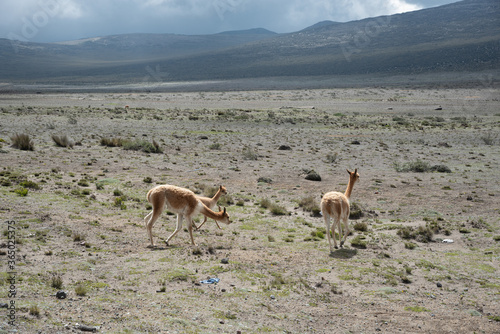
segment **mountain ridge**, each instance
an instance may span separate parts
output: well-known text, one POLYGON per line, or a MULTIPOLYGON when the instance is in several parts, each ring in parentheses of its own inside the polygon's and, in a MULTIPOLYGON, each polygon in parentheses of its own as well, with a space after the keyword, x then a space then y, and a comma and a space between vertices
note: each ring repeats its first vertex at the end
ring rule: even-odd
POLYGON ((207 35, 135 34, 105 36, 76 41, 43 44, 0 40, 0 58, 5 65, 0 70, 1 81, 14 82, 68 82, 72 83, 117 82, 139 82, 154 69, 161 73, 155 80, 168 82, 181 81, 242 79, 246 78, 354 75, 383 74, 408 75, 432 72, 481 71, 500 68, 500 2, 493 0, 465 0, 456 3, 406 13, 376 17, 342 23, 329 21, 322 21, 298 31, 285 34, 278 34, 262 28, 258 28, 241 31, 230 31, 207 35))

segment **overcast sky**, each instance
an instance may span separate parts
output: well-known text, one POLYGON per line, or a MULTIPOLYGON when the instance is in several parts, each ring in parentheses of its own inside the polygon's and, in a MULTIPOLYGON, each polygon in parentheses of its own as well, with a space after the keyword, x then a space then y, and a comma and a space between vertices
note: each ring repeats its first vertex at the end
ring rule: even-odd
POLYGON ((71 40, 117 34, 136 33, 210 34, 224 31, 257 28, 263 28, 280 33, 297 31, 323 20, 345 22, 370 17, 406 12, 455 2, 458 0, 0 0, 0 37, 35 42, 50 42, 71 40))

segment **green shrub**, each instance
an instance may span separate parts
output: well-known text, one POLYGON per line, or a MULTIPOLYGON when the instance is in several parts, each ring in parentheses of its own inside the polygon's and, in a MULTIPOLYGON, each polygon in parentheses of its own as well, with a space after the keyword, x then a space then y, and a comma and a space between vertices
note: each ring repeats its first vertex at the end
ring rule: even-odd
POLYGON ((33 189, 35 190, 39 190, 40 188, 40 186, 35 182, 26 180, 21 182, 20 183, 19 185, 25 188, 33 189))
POLYGON ((14 192, 20 196, 23 197, 27 196, 28 192, 28 189, 24 188, 17 188, 19 189, 15 189, 14 192))

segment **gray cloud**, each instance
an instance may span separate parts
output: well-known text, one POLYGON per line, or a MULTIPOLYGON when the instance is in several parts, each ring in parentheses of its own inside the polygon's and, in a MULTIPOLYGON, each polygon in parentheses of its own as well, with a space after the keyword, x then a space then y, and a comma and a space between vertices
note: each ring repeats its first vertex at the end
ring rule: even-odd
POLYGON ((107 35, 138 32, 153 33, 207 34, 230 30, 240 30, 260 27, 279 32, 290 32, 299 30, 323 20, 328 20, 344 22, 363 18, 409 11, 455 2, 455 0, 290 0, 103 0, 97 1, 75 0, 18 0, 16 1, 1 1, 0 6, 0 37, 38 42, 46 42, 68 40, 107 35))

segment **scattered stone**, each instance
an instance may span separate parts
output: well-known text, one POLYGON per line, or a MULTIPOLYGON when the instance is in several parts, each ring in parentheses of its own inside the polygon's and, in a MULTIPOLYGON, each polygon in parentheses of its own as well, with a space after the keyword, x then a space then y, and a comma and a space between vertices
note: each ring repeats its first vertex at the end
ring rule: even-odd
POLYGON ((82 331, 89 332, 94 332, 94 333, 98 331, 98 327, 94 326, 88 326, 76 323, 76 328, 82 331))
POLYGON ((208 136, 205 136, 203 135, 198 138, 201 140, 207 140, 208 138, 208 136))
POLYGON ((360 145, 361 143, 357 140, 355 140, 350 143, 353 145, 360 145))
POLYGON ((257 181, 259 183, 267 183, 269 184, 273 182, 271 178, 265 177, 259 177, 257 181))
POLYGON ((277 298, 273 295, 272 295, 269 297, 273 300, 274 300, 277 298))
POLYGON ((321 177, 318 173, 313 170, 312 170, 308 172, 305 178, 306 180, 315 181, 321 181, 321 177))
POLYGON ((452 172, 450 168, 445 165, 435 165, 430 168, 431 171, 434 171, 442 173, 450 173, 452 172))
POLYGON ((56 293, 56 298, 61 299, 65 299, 67 296, 66 292, 61 290, 56 293))
POLYGON ((8 308, 9 304, 8 306, 8 303, 0 303, 0 308, 8 308))
POLYGON ((291 147, 287 145, 283 145, 279 146, 278 150, 291 150, 291 147))
POLYGON ((229 263, 229 259, 227 258, 223 258, 221 261, 222 264, 228 264, 229 263))
POLYGON ((442 283, 438 282, 437 281, 437 286, 438 288, 442 288, 442 283))

